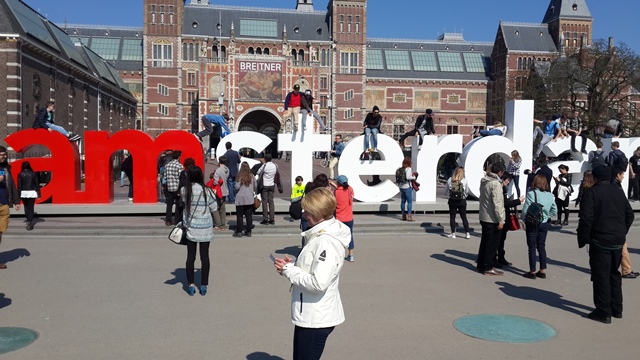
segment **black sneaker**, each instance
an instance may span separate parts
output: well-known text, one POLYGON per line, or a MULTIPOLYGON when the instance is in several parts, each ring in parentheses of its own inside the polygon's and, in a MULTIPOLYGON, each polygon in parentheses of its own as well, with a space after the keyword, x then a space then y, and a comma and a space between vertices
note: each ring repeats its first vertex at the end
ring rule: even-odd
POLYGON ((269 221, 265 220, 262 221, 258 224, 264 225, 268 225, 269 223, 269 221))
POLYGON ((243 236, 248 237, 252 237, 251 232, 245 232, 244 231, 243 236))
POLYGON ((607 316, 603 316, 598 314, 594 311, 594 312, 589 313, 587 316, 589 319, 600 322, 606 324, 611 324, 611 317, 607 316))
POLYGON ((275 221, 273 220, 272 220, 267 223, 270 225, 275 225, 275 221))
POLYGON ((527 272, 522 275, 522 276, 526 278, 535 280, 536 279, 536 275, 535 273, 527 272))
POLYGON ((234 232, 232 236, 234 237, 241 238, 243 236, 242 233, 238 232, 234 232))

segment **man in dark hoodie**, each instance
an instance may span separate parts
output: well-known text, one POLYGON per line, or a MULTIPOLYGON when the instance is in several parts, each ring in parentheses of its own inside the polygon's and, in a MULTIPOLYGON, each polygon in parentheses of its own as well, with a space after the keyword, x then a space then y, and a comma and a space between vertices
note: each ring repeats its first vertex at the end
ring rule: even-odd
POLYGON ((72 142, 78 141, 82 138, 78 135, 74 135, 67 131, 62 127, 54 123, 54 117, 55 103, 52 101, 48 101, 45 106, 46 107, 40 109, 35 119, 32 127, 35 129, 41 128, 46 129, 50 132, 55 131, 60 133, 66 137, 72 142))
MULTIPOLYGON (((20 209, 20 197, 19 195, 11 173, 11 167, 8 163, 7 158, 7 149, 0 145, 0 244, 2 241, 2 235, 8 228, 10 213, 10 208, 15 206, 16 211, 20 209)), ((0 269, 6 269, 7 267, 4 263, 0 263, 0 269)))
POLYGON ((364 151, 375 152, 377 151, 377 134, 381 132, 380 127, 382 122, 382 118, 379 113, 379 109, 378 106, 374 106, 372 112, 367 115, 364 121, 363 126, 365 138, 364 141, 364 151), (369 135, 371 138, 371 148, 370 146, 369 135))
POLYGON ((424 136, 433 134, 434 135, 436 134, 434 126, 433 116, 432 118, 433 113, 432 109, 426 109, 425 114, 418 116, 414 125, 414 129, 406 133, 400 137, 399 142, 401 146, 404 146, 404 142, 407 137, 412 136, 419 136, 419 148, 420 150, 423 143, 424 136))
POLYGON ((579 248, 589 243, 589 260, 593 285, 593 297, 595 310, 588 315, 589 319, 607 324, 611 323, 611 317, 622 318, 623 301, 621 284, 622 280, 621 275, 618 269, 621 263, 622 249, 626 241, 626 235, 634 219, 634 213, 623 191, 619 190, 616 185, 609 182, 611 171, 605 166, 595 166, 592 172, 597 182, 594 186, 585 191, 580 204, 579 223, 577 231, 579 248))

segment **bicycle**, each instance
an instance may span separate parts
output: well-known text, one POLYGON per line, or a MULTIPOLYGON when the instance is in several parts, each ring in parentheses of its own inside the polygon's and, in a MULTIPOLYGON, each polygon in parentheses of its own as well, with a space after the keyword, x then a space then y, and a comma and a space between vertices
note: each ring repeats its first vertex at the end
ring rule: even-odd
POLYGON ((329 167, 330 161, 330 153, 328 152, 324 152, 322 159, 320 164, 321 164, 322 167, 329 167))

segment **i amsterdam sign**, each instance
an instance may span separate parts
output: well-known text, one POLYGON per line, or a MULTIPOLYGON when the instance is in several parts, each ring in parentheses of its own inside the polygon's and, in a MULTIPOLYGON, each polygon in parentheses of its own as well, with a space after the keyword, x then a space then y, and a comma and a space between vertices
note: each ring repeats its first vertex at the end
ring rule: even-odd
MULTIPOLYGON (((77 147, 60 134, 39 129, 29 129, 14 133, 5 139, 7 144, 19 153, 38 145, 48 147, 51 157, 27 158, 12 162, 13 169, 20 169, 22 161, 29 161, 35 171, 52 172, 51 181, 42 188, 40 201, 51 198, 53 204, 110 204, 114 199, 112 154, 124 148, 130 152, 134 160, 134 203, 156 203, 157 159, 165 149, 178 149, 182 151, 182 158, 192 157, 200 167, 204 169, 204 159, 201 145, 192 134, 182 131, 168 131, 154 139, 148 134, 135 130, 124 130, 114 134, 104 131, 85 131, 86 148, 84 170, 85 178, 83 190, 81 186, 81 164, 77 147)), ((436 198, 436 180, 438 159, 448 152, 461 153, 461 164, 465 170, 472 194, 478 196, 485 161, 491 154, 499 153, 506 161, 512 150, 519 150, 524 164, 532 164, 533 101, 523 100, 508 102, 505 123, 508 128, 506 136, 493 136, 476 138, 463 148, 462 135, 427 136, 420 151, 413 145, 413 169, 419 173, 423 188, 416 194, 416 202, 434 202, 436 198)), ((392 138, 381 134, 378 141, 382 160, 368 161, 358 159, 363 149, 364 136, 356 137, 347 143, 340 159, 338 173, 348 176, 357 200, 364 202, 383 202, 397 195, 399 189, 390 179, 373 186, 368 186, 360 180, 360 175, 393 175, 403 160, 402 150, 392 138)), ((290 151, 292 155, 291 184, 297 174, 307 179, 313 178, 311 157, 314 151, 329 151, 331 142, 330 135, 312 134, 311 117, 305 132, 278 135, 278 151, 290 151)), ((231 141, 234 149, 249 148, 259 152, 266 148, 272 141, 266 136, 256 132, 237 132, 226 136, 217 149, 218 154, 224 153, 225 142, 231 141)), ((574 160, 562 162, 572 170, 574 189, 579 185, 583 172, 590 169, 587 158, 580 153, 574 153, 574 160)), ((569 138, 548 144, 543 151, 550 156, 556 156, 570 149, 569 138)), ((629 158, 640 144, 640 138, 615 139, 620 142, 620 148, 629 158)), ((612 139, 603 139, 605 151, 609 151, 612 139)), ((524 189, 526 185, 526 176, 520 176, 520 188, 524 189)), ((587 151, 596 150, 595 144, 589 140, 587 151)), ((557 164, 549 164, 557 174, 557 164)), ((12 173, 16 178, 19 170, 12 173)), ((253 159, 244 159, 251 163, 253 159)))

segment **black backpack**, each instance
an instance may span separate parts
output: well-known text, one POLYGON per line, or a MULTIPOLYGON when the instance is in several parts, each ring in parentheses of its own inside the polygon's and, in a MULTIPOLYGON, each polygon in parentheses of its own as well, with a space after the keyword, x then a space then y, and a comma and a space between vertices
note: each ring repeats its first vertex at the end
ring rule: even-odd
POLYGON ((407 181, 406 175, 406 171, 404 167, 401 167, 397 169, 395 173, 396 183, 401 184, 406 183, 407 181))
POLYGON ((449 198, 458 200, 463 199, 464 193, 464 186, 461 181, 457 180, 456 181, 452 181, 450 190, 449 194, 449 198))
POLYGON ((525 223, 538 227, 542 223, 543 217, 543 205, 537 202, 537 195, 534 189, 533 191, 534 195, 534 202, 530 204, 525 215, 525 223))
POLYGON ((606 161, 604 155, 604 151, 600 150, 597 150, 596 149, 594 158, 590 161, 590 163, 592 166, 592 168, 594 168, 599 165, 603 165, 606 166, 606 161))

